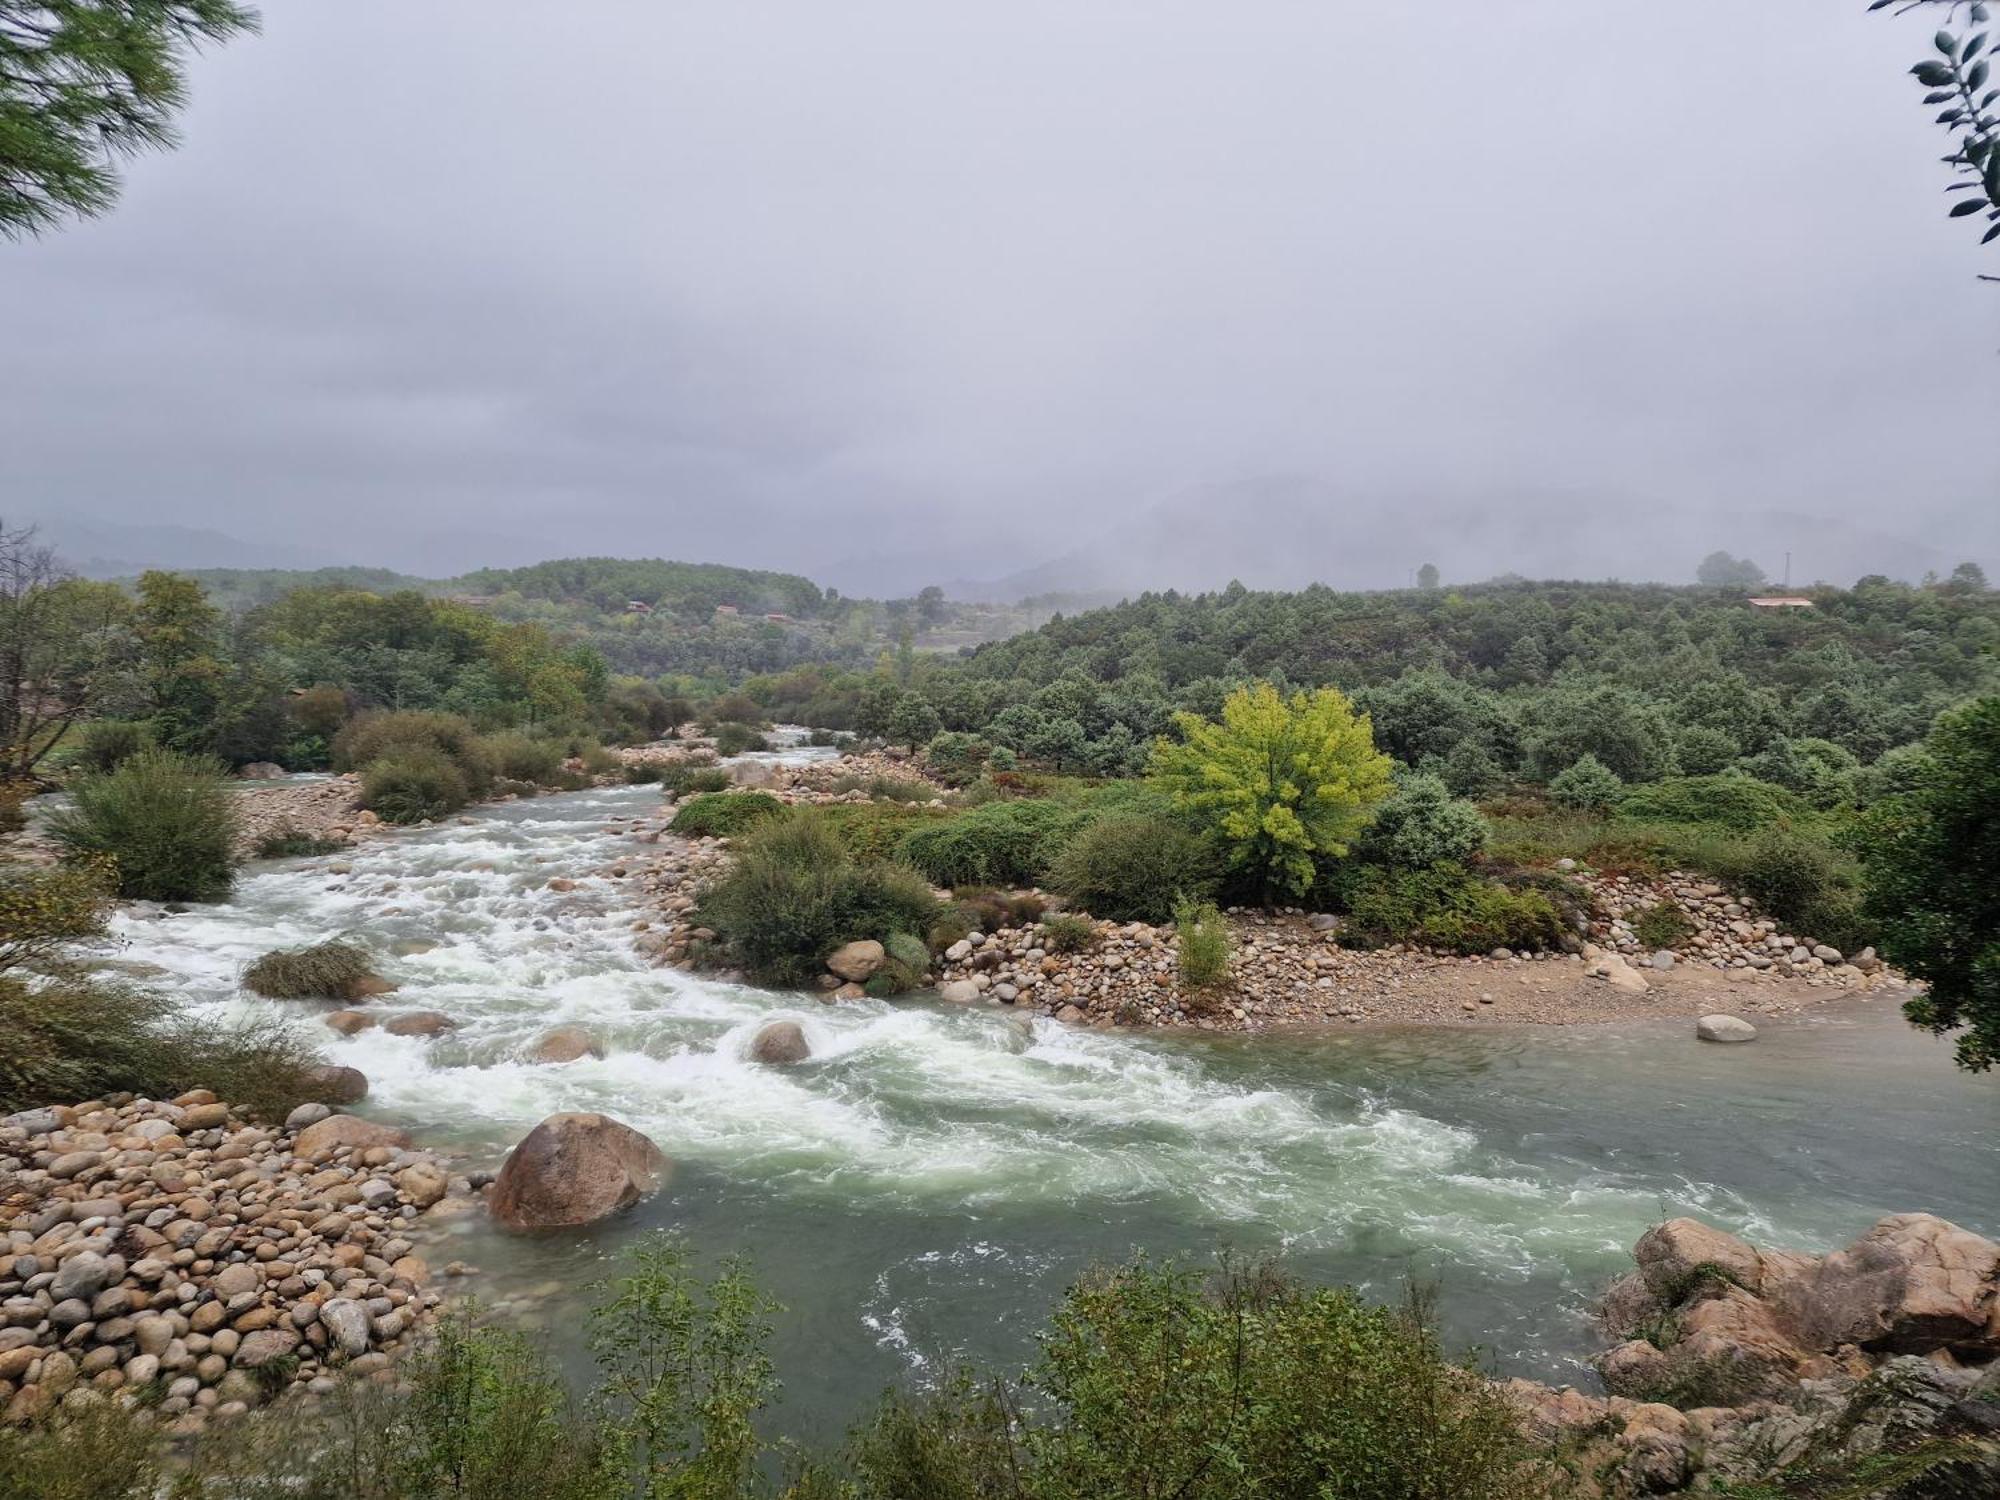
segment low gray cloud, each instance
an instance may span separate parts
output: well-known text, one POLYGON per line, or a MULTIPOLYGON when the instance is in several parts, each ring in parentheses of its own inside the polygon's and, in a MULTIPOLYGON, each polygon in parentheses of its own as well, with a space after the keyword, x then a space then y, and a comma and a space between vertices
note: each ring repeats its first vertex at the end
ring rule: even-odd
MULTIPOLYGON (((1985 451, 2000 391, 2000 293, 1973 280, 1994 258, 1944 215, 1942 146, 1904 73, 1922 31, 1827 0, 1609 7, 1565 0, 1370 8, 1274 0, 945 7, 904 0, 716 6, 587 0, 556 15, 454 0, 269 6, 265 33, 200 62, 183 150, 134 164, 125 202, 106 219, 0 252, 7 512, 219 530, 278 556, 446 570, 584 551, 667 555, 803 568, 857 588, 996 577, 1154 525, 1194 493, 1256 525, 1267 476, 1295 476, 1324 502, 1270 523, 1325 531, 1392 503, 1403 549, 1451 543, 1469 506, 1518 515, 1533 546, 1493 543, 1495 569, 1684 577, 1659 517, 1796 516, 1805 576, 1863 559, 1883 536, 2000 561, 2000 487, 1985 451), (1593 546, 1564 555, 1562 516, 1588 509, 1593 546), (1648 540, 1618 555, 1619 517, 1648 540)), ((1361 550, 1384 584, 1404 571, 1386 540, 1361 550)))

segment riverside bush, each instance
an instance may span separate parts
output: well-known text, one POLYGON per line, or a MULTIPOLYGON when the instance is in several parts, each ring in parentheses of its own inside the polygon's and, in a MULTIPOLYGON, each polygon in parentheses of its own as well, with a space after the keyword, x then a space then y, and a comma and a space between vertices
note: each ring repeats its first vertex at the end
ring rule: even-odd
POLYGON ((435 820, 463 809, 471 799, 471 790, 459 763, 439 749, 404 743, 363 766, 360 805, 390 823, 408 825, 435 820))
POLYGON ((347 846, 340 840, 310 834, 288 824, 260 837, 255 848, 255 855, 261 859, 270 859, 319 856, 337 852, 347 846))
POLYGON ((449 760, 459 771, 470 797, 484 796, 493 773, 481 738, 467 720, 455 714, 421 711, 372 712, 354 717, 335 736, 332 743, 332 766, 337 771, 365 771, 369 764, 386 757, 401 757, 413 751, 431 751, 449 760))
POLYGON ((242 974, 243 987, 265 998, 349 1000, 357 998, 364 984, 377 978, 367 951, 356 944, 335 940, 311 946, 270 952, 252 962, 242 974))
POLYGON ((562 769, 564 758, 562 745, 553 740, 516 731, 485 735, 479 742, 479 753, 497 776, 513 781, 545 785, 553 784, 562 769))
POLYGON ((1121 922, 1163 923, 1171 919, 1176 902, 1185 898, 1198 900, 1212 894, 1219 871, 1212 847, 1181 825, 1164 818, 1113 814, 1088 823, 1063 846, 1050 865, 1045 881, 1049 888, 1098 917, 1121 922))
POLYGON ((1175 903, 1173 917, 1178 939, 1177 962, 1182 984, 1198 990, 1218 987, 1227 979, 1234 945, 1232 934, 1223 916, 1212 902, 1184 900, 1175 903))
POLYGON ((941 904, 921 877, 893 863, 850 856, 834 826, 814 809, 797 809, 769 820, 740 837, 729 869, 700 893, 697 914, 752 976, 771 983, 802 984, 817 978, 828 954, 844 943, 870 938, 887 944, 898 934, 928 933, 941 914, 941 904))
POLYGON ((1041 925, 1041 944, 1051 952, 1066 954, 1085 951, 1096 946, 1098 940, 1095 926, 1084 917, 1066 913, 1060 913, 1043 918, 1041 925))
POLYGON ((72 1103, 119 1090, 166 1099, 200 1086, 263 1118, 280 1117, 315 1091, 310 1072, 320 1060, 311 1044, 280 1024, 232 1026, 186 1018, 169 999, 142 990, 65 976, 32 988, 16 977, 0 975, 0 1114, 54 1103, 72 1103))
POLYGON ((695 796, 681 806, 669 826, 671 832, 688 837, 734 837, 784 812, 785 805, 769 793, 748 790, 744 792, 713 792, 695 796))
POLYGON ((732 722, 718 725, 714 735, 714 745, 717 755, 731 756, 754 751, 763 751, 769 748, 768 740, 759 730, 749 724, 732 722))
POLYGON ((659 773, 656 779, 668 795, 683 796, 725 791, 733 785, 729 772, 712 764, 684 762, 662 764, 642 762, 628 770, 657 766, 659 773))
POLYGON ((1565 930, 1560 912, 1548 894, 1535 888, 1517 889, 1473 875, 1461 865, 1446 863, 1419 870, 1392 870, 1375 866, 1344 867, 1335 884, 1335 900, 1349 915, 1344 937, 1361 947, 1406 943, 1475 955, 1499 947, 1521 950, 1545 950, 1559 946, 1565 930))
POLYGON ((1592 754, 1586 752, 1548 782, 1548 798, 1558 806, 1574 811, 1601 813, 1607 811, 1618 802, 1624 784, 1618 774, 1592 754))
POLYGON ((150 727, 142 722, 115 720, 98 720, 83 728, 73 761, 77 768, 87 773, 104 773, 114 770, 126 760, 152 747, 154 743, 150 727))
POLYGON ((0 975, 21 968, 42 970, 63 968, 71 945, 102 935, 109 907, 112 874, 108 864, 88 864, 51 870, 17 867, 0 872, 0 975))
POLYGON ((1633 932, 1642 946, 1651 949, 1675 949, 1698 930, 1696 925, 1683 908, 1671 900, 1663 900, 1643 910, 1632 922, 1633 932))
POLYGON ((73 787, 73 805, 49 818, 48 832, 70 861, 107 862, 116 872, 116 893, 126 898, 165 901, 212 901, 226 897, 234 880, 236 813, 219 761, 162 750, 149 750, 130 757, 109 773, 80 777, 73 787))
POLYGON ((899 842, 896 857, 942 887, 1039 884, 1057 853, 1090 819, 1090 813, 1066 799, 1040 798, 992 802, 971 808, 944 822, 914 829, 899 842))

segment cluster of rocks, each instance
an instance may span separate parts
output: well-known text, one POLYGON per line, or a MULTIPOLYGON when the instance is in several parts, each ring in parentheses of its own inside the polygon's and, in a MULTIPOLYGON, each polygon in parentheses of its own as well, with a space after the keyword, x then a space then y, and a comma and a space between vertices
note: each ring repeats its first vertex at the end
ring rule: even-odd
POLYGON ((312 1104, 299 1107, 280 1129, 253 1125, 205 1090, 163 1101, 123 1097, 28 1111, 0 1120, 0 1408, 11 1423, 31 1420, 55 1408, 118 1394, 149 1400, 179 1431, 246 1410, 295 1385, 323 1392, 335 1375, 380 1376, 441 1299, 415 1240, 420 1215, 454 1201, 470 1206, 474 1185, 435 1155, 413 1149, 407 1133, 312 1104))
MULTIPOLYGON (((311 780, 290 780, 247 787, 236 794, 238 818, 237 848, 240 856, 250 857, 267 837, 295 834, 327 842, 350 843, 381 830, 382 823, 375 813, 358 806, 361 790, 359 776, 346 774, 311 780)), ((267 782, 285 774, 281 768, 253 765, 238 773, 254 782, 267 782)))
POLYGON ((1865 948, 1849 957, 1833 946, 1788 932, 1783 925, 1759 913, 1755 902, 1710 880, 1684 872, 1672 871, 1653 879, 1611 874, 1571 874, 1571 878, 1589 893, 1596 911, 1591 933, 1598 947, 1657 970, 1689 962, 1775 979, 1798 979, 1810 984, 1865 985, 1885 969, 1872 948, 1865 948), (1649 947, 1637 931, 1647 912, 1665 906, 1679 911, 1686 934, 1668 945, 1649 947))
POLYGON ((1614 1285, 1600 1309, 1607 1329, 1624 1340, 1598 1361, 1608 1396, 1510 1381, 1532 1431, 1568 1449, 1586 1495, 1637 1496, 1752 1482, 1779 1471, 1834 1471, 1881 1452, 1900 1452, 1926 1441, 1945 1444, 1931 1489, 1883 1489, 1884 1496, 2000 1494, 2000 1245, 1929 1214, 1884 1217, 1850 1247, 1824 1256, 1759 1249, 1693 1219, 1675 1219, 1649 1230, 1634 1249, 1639 1270, 1614 1285))

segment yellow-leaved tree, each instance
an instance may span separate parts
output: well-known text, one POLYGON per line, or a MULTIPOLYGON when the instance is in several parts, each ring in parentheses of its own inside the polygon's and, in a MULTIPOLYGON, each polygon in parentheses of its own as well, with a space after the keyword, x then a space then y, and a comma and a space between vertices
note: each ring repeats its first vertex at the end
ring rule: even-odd
POLYGON ((1330 687, 1283 697, 1268 682, 1237 690, 1224 703, 1219 723, 1187 712, 1175 718, 1185 743, 1156 742, 1150 775, 1179 808, 1201 815, 1219 837, 1231 868, 1245 875, 1268 896, 1304 894, 1314 883, 1317 859, 1342 857, 1392 789, 1389 758, 1375 748, 1369 716, 1356 713, 1344 694, 1330 687))

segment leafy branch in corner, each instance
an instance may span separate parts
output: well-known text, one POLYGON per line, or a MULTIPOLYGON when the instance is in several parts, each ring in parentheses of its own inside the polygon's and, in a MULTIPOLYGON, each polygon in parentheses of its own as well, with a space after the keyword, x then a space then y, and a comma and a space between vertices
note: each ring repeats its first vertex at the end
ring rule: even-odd
MULTIPOLYGON (((2000 119, 1993 112, 2000 88, 1987 88, 1990 75, 1989 33, 1983 29, 1990 16, 1984 0, 1901 0, 1898 15, 1924 4, 1944 6, 1949 24, 1936 32, 1932 45, 1940 56, 1919 61, 1909 71, 1926 90, 1924 104, 1944 106, 1935 122, 1957 136, 1957 149, 1942 160, 1964 179, 1948 186, 1947 193, 1960 194, 1948 212, 1951 218, 1984 215, 1990 222, 1980 243, 2000 241, 2000 119), (1963 9, 1970 34, 1954 32, 1963 9)), ((1872 0, 1871 12, 1899 4, 1899 0, 1872 0)), ((1982 276, 1983 280, 2000 281, 2000 277, 1982 276)))

